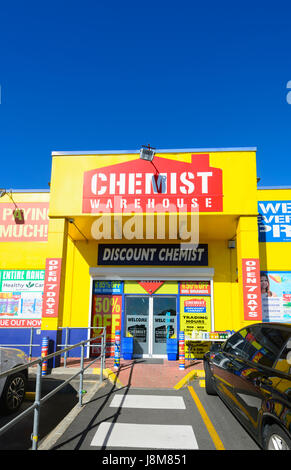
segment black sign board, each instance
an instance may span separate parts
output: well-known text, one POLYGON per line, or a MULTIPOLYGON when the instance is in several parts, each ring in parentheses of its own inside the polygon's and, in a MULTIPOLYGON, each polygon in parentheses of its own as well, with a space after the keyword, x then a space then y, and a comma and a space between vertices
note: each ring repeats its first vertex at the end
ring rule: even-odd
POLYGON ((98 251, 98 265, 127 265, 150 266, 208 266, 208 244, 200 244, 195 247, 190 248, 185 248, 185 244, 139 244, 135 245, 127 244, 99 244, 98 251))

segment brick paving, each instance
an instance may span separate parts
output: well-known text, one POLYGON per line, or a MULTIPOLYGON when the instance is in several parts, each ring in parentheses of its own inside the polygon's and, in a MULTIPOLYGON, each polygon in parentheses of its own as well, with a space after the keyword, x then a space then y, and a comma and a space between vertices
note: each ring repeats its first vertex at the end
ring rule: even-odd
MULTIPOLYGON (((130 360, 120 360, 120 367, 117 369, 114 368, 114 358, 106 358, 105 369, 110 369, 117 378, 119 383, 120 383, 124 386, 129 386, 139 388, 172 388, 183 379, 187 376, 195 374, 195 371, 203 370, 203 360, 190 360, 186 362, 184 371, 179 369, 179 361, 169 361, 166 359, 158 361, 144 359, 130 360), (160 363, 152 363, 154 362, 162 362, 160 363)), ((79 367, 80 363, 79 359, 68 359, 67 364, 67 368, 79 367)), ((91 367, 96 369, 100 368, 100 361, 96 361, 91 367)), ((90 360, 86 360, 85 364, 90 362, 90 360)))

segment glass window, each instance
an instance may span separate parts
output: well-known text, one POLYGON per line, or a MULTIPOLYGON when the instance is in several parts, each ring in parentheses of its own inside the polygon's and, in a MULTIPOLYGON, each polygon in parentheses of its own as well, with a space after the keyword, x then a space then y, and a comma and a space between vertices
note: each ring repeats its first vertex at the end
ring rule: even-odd
POLYGON ((247 329, 243 329, 238 332, 234 334, 228 339, 224 345, 223 350, 224 352, 238 356, 245 357, 243 352, 245 343, 245 338, 247 333, 247 329))
POLYGON ((254 326, 247 327, 247 334, 245 338, 244 352, 246 355, 248 360, 268 367, 272 367, 278 356, 281 352, 290 334, 282 329, 269 326, 259 325, 254 326))
POLYGON ((291 337, 287 342, 287 343, 283 349, 275 365, 275 369, 276 369, 287 374, 291 375, 291 337))

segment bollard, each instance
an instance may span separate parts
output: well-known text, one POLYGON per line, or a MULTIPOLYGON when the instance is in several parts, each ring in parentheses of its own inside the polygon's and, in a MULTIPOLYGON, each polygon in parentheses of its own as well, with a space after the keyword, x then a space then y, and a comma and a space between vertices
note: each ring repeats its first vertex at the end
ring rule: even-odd
POLYGON ((179 368, 180 370, 184 370, 185 368, 185 333, 182 331, 180 331, 179 336, 179 368))
MULTIPOLYGON (((48 354, 49 341, 49 337, 44 337, 42 338, 42 342, 41 357, 43 358, 47 356, 48 354)), ((42 376, 48 375, 47 374, 47 361, 43 361, 42 364, 42 376)))
POLYGON ((121 335, 120 330, 116 330, 115 333, 115 347, 114 364, 114 368, 117 369, 120 367, 120 349, 121 335))

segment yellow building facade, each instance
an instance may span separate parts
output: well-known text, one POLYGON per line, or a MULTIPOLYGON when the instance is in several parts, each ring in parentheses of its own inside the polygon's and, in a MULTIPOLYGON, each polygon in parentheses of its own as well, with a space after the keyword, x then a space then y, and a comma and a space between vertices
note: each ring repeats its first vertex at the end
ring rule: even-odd
POLYGON ((230 332, 253 322, 264 321, 291 321, 291 293, 290 244, 291 188, 257 189, 256 148, 237 149, 199 149, 157 150, 152 161, 143 160, 138 152, 53 152, 50 191, 4 191, 0 200, 1 220, 1 239, 0 343, 11 344, 22 341, 30 328, 35 328, 35 340, 48 335, 54 348, 63 343, 65 329, 69 329, 69 343, 73 344, 97 333, 99 327, 106 326, 108 354, 113 354, 115 331, 121 330, 122 350, 126 358, 128 344, 134 357, 174 357, 180 331, 184 331, 192 346, 192 357, 200 357, 209 346, 209 334, 230 332))

